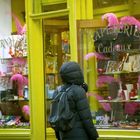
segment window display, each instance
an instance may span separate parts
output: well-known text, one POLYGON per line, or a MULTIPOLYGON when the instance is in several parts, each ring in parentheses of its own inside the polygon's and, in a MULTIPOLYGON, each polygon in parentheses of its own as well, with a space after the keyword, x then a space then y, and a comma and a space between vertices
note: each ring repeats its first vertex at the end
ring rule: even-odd
POLYGON ((140 121, 139 117, 140 113, 140 88, 139 84, 140 70, 139 65, 140 67, 140 39, 139 35, 140 31, 139 28, 140 22, 133 17, 122 17, 118 23, 120 24, 113 23, 108 26, 104 27, 100 25, 91 28, 89 21, 87 21, 87 25, 78 30, 80 43, 79 48, 83 49, 84 58, 80 57, 82 58, 84 63, 83 68, 87 75, 87 80, 90 86, 95 86, 95 88, 88 92, 88 96, 90 96, 90 100, 92 98, 96 99, 98 105, 98 109, 93 110, 93 120, 97 128, 118 129, 140 129, 140 121), (91 71, 93 71, 96 76, 92 85, 89 79, 92 75, 91 71), (91 68, 89 64, 93 63, 95 61, 95 66, 91 68), (90 25, 90 28, 87 26, 90 25))
POLYGON ((7 36, 0 39, 0 67, 0 118, 0 127, 3 128, 3 127, 12 128, 18 127, 25 128, 29 128, 29 107, 28 102, 29 98, 28 87, 28 74, 27 57, 27 53, 26 36, 24 35, 9 35, 11 36, 7 36))

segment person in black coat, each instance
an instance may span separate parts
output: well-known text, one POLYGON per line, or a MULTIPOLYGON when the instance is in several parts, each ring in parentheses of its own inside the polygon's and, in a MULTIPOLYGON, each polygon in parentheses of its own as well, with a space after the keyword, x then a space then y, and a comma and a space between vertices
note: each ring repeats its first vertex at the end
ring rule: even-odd
POLYGON ((60 76, 62 80, 63 84, 62 89, 63 90, 67 88, 72 85, 71 89, 68 92, 68 100, 70 105, 70 109, 74 112, 76 112, 76 121, 72 129, 68 131, 64 132, 60 131, 55 131, 57 139, 60 140, 97 140, 98 136, 98 133, 93 123, 90 109, 88 101, 86 95, 87 90, 88 86, 86 84, 82 84, 84 83, 84 78, 83 73, 81 69, 79 64, 75 62, 67 62, 63 64, 60 69, 60 76))

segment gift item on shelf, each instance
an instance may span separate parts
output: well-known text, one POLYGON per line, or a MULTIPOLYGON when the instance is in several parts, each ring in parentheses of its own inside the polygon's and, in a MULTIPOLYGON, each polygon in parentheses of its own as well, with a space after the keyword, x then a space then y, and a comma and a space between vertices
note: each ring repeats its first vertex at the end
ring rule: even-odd
POLYGON ((23 89, 24 91, 24 86, 27 86, 28 85, 28 81, 27 77, 26 77, 21 74, 14 74, 11 78, 10 80, 12 81, 12 84, 14 88, 16 85, 17 90, 17 94, 19 97, 20 98, 24 98, 23 89))

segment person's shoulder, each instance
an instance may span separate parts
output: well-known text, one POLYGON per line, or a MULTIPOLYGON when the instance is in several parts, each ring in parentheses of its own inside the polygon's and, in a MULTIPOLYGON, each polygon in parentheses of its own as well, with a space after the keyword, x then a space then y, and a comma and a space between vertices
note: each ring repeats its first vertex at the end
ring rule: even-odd
POLYGON ((79 85, 72 85, 72 90, 74 95, 77 96, 84 96, 82 95, 86 94, 85 90, 79 85))
POLYGON ((73 84, 72 87, 72 89, 79 90, 83 90, 84 92, 84 90, 81 85, 77 85, 73 84))

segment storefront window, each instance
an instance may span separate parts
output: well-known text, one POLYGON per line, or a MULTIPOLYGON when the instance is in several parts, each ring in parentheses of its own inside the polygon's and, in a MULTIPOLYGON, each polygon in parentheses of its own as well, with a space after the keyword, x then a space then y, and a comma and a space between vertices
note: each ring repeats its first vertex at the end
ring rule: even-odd
POLYGON ((96 127, 100 129, 104 128, 111 129, 140 129, 140 121, 139 117, 140 111, 139 75, 140 67, 139 69, 140 63, 139 65, 140 57, 140 50, 139 46, 140 46, 139 30, 136 26, 132 25, 121 27, 117 26, 113 28, 105 27, 91 27, 89 21, 86 22, 85 27, 79 28, 78 32, 79 42, 78 41, 79 46, 79 50, 82 50, 79 54, 80 59, 83 66, 84 72, 87 77, 87 82, 89 86, 89 91, 87 94, 89 98, 89 101, 93 101, 94 98, 94 103, 90 102, 92 110, 93 120, 96 127), (89 24, 90 28, 87 28, 89 24), (125 32, 127 28, 127 33, 125 32))
MULTIPOLYGON (((45 79, 46 83, 45 84, 46 108, 46 114, 47 118, 49 116, 50 108, 50 103, 52 99, 53 93, 57 86, 61 84, 61 81, 59 75, 59 70, 61 66, 64 62, 70 61, 71 56, 70 52, 69 35, 68 21, 66 20, 56 20, 52 19, 50 20, 44 20, 44 57, 45 75, 45 79), (55 25, 50 24, 52 23, 55 23, 55 25)), ((47 125, 48 126, 49 126, 48 122, 47 125)), ((48 118, 45 119, 48 120, 48 118)))
POLYGON ((46 12, 51 12, 61 10, 67 9, 67 0, 40 0, 36 1, 34 0, 32 1, 33 11, 32 9, 33 14, 36 14, 46 12))
POLYGON ((57 3, 51 4, 53 3, 49 4, 50 3, 46 4, 42 4, 42 12, 50 12, 60 10, 67 9, 67 3, 65 2, 61 3, 57 3))
POLYGON ((93 8, 95 9, 108 7, 113 6, 117 5, 115 6, 119 5, 128 4, 128 0, 116 0, 118 1, 114 0, 93 0, 93 8))
POLYGON ((25 22, 25 12, 24 1, 18 1, 18 3, 7 1, 5 3, 5 0, 1 1, 1 12, 2 10, 0 17, 2 23, 4 22, 3 26, 0 30, 0 128, 29 128, 30 126, 29 121, 30 117, 29 104, 28 78, 28 66, 27 59, 28 55, 27 51, 28 45, 27 47, 26 30, 26 24, 21 22, 25 22), (21 5, 22 7, 20 10, 18 9, 21 5), (7 23, 4 21, 8 21, 7 23))

